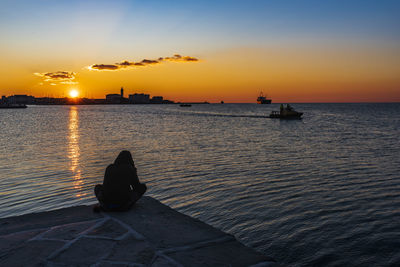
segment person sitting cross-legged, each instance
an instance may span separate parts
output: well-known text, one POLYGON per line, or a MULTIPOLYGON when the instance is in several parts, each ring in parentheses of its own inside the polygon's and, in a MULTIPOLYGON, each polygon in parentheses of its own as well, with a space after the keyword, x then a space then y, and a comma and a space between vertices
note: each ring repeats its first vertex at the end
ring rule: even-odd
POLYGON ((94 191, 99 203, 93 209, 96 213, 101 210, 106 211, 126 211, 130 209, 136 201, 140 199, 147 189, 146 185, 144 183, 140 183, 131 153, 125 150, 120 152, 114 163, 109 165, 106 169, 103 184, 96 185, 94 191))

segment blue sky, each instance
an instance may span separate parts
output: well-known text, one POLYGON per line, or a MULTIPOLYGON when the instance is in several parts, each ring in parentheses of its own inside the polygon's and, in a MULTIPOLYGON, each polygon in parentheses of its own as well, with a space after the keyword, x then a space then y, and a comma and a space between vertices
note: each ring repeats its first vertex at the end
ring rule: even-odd
POLYGON ((232 41, 248 44, 257 44, 272 40, 294 38, 301 36, 315 38, 326 36, 340 39, 353 38, 386 41, 398 41, 400 36, 400 1, 347 0, 307 1, 294 0, 290 1, 253 1, 248 1, 1 1, 0 17, 1 32, 13 38, 20 36, 34 38, 35 34, 39 34, 45 38, 53 39, 64 32, 66 36, 80 26, 96 24, 100 26, 109 25, 113 27, 113 37, 125 40, 131 40, 128 36, 137 36, 136 40, 149 38, 155 41, 161 41, 167 37, 182 43, 201 42, 207 45, 213 45, 208 43, 215 41, 228 43, 232 41), (75 22, 80 24, 74 27, 75 22))

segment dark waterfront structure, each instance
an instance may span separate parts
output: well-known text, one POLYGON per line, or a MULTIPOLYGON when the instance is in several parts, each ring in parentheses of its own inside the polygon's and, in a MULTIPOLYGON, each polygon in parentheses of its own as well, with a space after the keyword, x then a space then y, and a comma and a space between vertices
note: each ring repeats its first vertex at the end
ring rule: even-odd
POLYGON ((129 103, 128 99, 123 97, 124 91, 123 87, 121 87, 120 94, 108 94, 106 95, 106 99, 105 103, 108 104, 125 104, 129 103))
POLYGON ((155 104, 159 104, 163 103, 163 97, 161 96, 154 96, 150 101, 150 103, 155 104))
POLYGON ((123 101, 123 99, 121 95, 117 94, 107 94, 106 97, 106 103, 111 104, 121 104, 123 101))
POLYGON ((150 102, 150 96, 149 94, 145 94, 141 93, 140 94, 136 93, 135 94, 129 95, 129 103, 134 104, 149 104, 150 102))
POLYGON ((0 104, 0 109, 15 109, 26 108, 28 107, 24 104, 0 104))
POLYGON ((35 98, 34 104, 39 105, 65 105, 69 103, 69 98, 54 98, 46 97, 42 97, 40 98, 35 98))
POLYGON ((2 98, 0 102, 0 104, 35 104, 35 97, 27 95, 11 95, 13 96, 5 97, 7 96, 2 96, 2 98))
POLYGON ((122 86, 119 94, 107 94, 105 99, 74 98, 65 97, 61 98, 43 97, 37 97, 25 95, 13 95, 8 97, 3 95, 0 101, 0 104, 13 104, 36 105, 87 105, 110 104, 172 104, 176 102, 164 99, 163 96, 153 96, 151 99, 149 94, 140 93, 140 94, 137 93, 129 95, 129 99, 124 97, 124 90, 122 86))

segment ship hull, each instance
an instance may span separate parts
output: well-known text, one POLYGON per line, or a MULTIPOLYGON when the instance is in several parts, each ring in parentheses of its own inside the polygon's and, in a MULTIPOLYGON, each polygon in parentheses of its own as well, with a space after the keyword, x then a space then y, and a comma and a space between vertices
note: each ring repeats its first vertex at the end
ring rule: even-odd
POLYGON ((256 102, 259 104, 271 104, 272 102, 272 100, 270 99, 266 99, 264 100, 260 100, 256 102))

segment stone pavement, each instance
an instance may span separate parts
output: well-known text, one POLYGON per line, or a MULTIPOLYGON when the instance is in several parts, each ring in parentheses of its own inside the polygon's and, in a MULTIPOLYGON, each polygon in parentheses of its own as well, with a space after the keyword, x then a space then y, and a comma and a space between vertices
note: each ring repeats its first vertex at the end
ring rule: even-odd
POLYGON ((92 213, 92 206, 78 206, 52 211, 0 219, 0 266, 258 266, 279 266, 273 260, 243 245, 233 237, 200 221, 180 213, 164 205, 150 197, 144 197, 135 204, 131 211, 119 213, 92 213))

